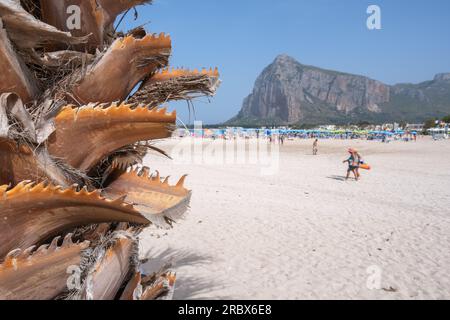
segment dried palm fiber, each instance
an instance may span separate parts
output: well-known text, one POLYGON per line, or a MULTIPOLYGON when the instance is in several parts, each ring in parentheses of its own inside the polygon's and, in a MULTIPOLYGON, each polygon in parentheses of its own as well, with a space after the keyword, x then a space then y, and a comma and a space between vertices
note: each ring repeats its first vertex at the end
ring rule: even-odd
POLYGON ((64 159, 71 166, 84 172, 88 172, 95 165, 113 151, 139 141, 163 139, 171 136, 176 120, 176 113, 167 113, 166 109, 155 109, 151 110, 144 106, 133 108, 129 105, 123 103, 119 105, 112 105, 106 108, 93 106, 78 108, 65 107, 57 116, 55 121, 56 131, 49 137, 48 144, 50 155, 64 159), (82 138, 83 144, 74 150, 73 146, 82 138))
POLYGON ((138 247, 137 240, 134 235, 132 230, 114 232, 111 236, 107 237, 105 242, 96 247, 97 250, 92 253, 93 257, 93 264, 87 268, 87 275, 83 282, 79 298, 86 300, 113 300, 117 295, 123 284, 130 276, 133 271, 137 269, 137 261, 138 247))
POLYGON ((204 96, 211 97, 215 95, 217 88, 220 84, 218 69, 211 70, 204 69, 201 71, 196 70, 192 71, 181 69, 164 70, 155 74, 142 84, 140 88, 133 96, 129 98, 128 102, 133 103, 142 103, 146 101, 152 101, 150 107, 155 107, 168 101, 189 100, 204 96))
POLYGON ((24 63, 20 56, 15 52, 6 32, 3 26, 2 20, 0 17, 0 70, 2 70, 2 74, 0 78, 0 92, 15 92, 23 101, 28 102, 34 99, 38 93, 38 86, 37 81, 24 63))
POLYGON ((6 184, 10 183, 14 185, 24 180, 42 181, 47 180, 62 186, 68 186, 74 183, 80 183, 89 179, 76 170, 50 156, 45 146, 39 145, 40 137, 42 137, 42 128, 36 128, 32 118, 17 95, 12 93, 6 93, 0 95, 0 151, 0 163, 2 166, 0 173, 0 184, 6 184))
POLYGON ((84 181, 76 172, 71 172, 70 168, 64 168, 62 164, 55 159, 48 155, 45 148, 40 147, 34 151, 29 145, 23 143, 19 143, 13 140, 0 138, 0 164, 1 168, 0 175, 0 184, 9 184, 16 185, 24 180, 41 181, 50 181, 61 186, 68 186, 74 183, 84 181))
POLYGON ((32 246, 24 250, 18 249, 11 251, 0 266, 0 299, 17 300, 31 299, 40 300, 45 300, 52 299, 65 290, 67 282, 67 270, 72 266, 76 266, 80 264, 82 259, 82 252, 89 247, 89 242, 86 242, 74 244, 69 233, 59 247, 58 245, 59 237, 52 240, 50 245, 43 245, 38 248, 32 246))
POLYGON ((155 146, 149 142, 140 142, 133 145, 128 145, 118 150, 114 153, 109 155, 105 158, 89 172, 89 176, 94 176, 99 178, 93 181, 98 188, 102 188, 107 185, 107 182, 115 173, 127 171, 130 167, 135 167, 142 164, 145 156, 150 152, 156 152, 165 157, 172 160, 172 158, 163 150, 155 146))
POLYGON ((147 35, 142 26, 127 32, 116 33, 112 28, 115 17, 135 6, 150 2, 141 0, 1 0, 0 5, 0 72, 4 75, 0 83, 0 299, 111 299, 140 300, 172 298, 176 276, 166 268, 153 274, 143 274, 139 267, 138 246, 139 233, 147 226, 168 228, 188 211, 191 192, 184 187, 185 175, 172 187, 167 180, 162 180, 158 172, 152 174, 142 163, 148 149, 168 156, 152 143, 157 140, 170 137, 176 122, 176 114, 157 108, 162 102, 213 95, 219 83, 217 70, 194 72, 183 70, 160 70, 168 65, 172 45, 170 37, 165 35, 147 35), (62 18, 71 5, 79 5, 83 28, 71 31, 62 18), (132 103, 125 102, 138 83, 142 84, 132 103))
POLYGON ((74 37, 68 32, 64 32, 56 28, 37 19, 23 8, 20 3, 20 1, 14 0, 2 0, 0 3, 0 16, 11 40, 18 48, 25 49, 30 49, 50 43, 77 44, 83 43, 87 41, 88 37, 74 37))
MULTIPOLYGON (((67 31, 71 31, 74 36, 81 37, 90 35, 88 42, 86 44, 77 46, 78 49, 84 51, 85 49, 91 52, 106 45, 109 45, 114 38, 114 33, 113 24, 117 16, 135 6, 146 4, 150 4, 152 0, 57 0, 40 0, 41 6, 41 13, 43 21, 61 30, 67 31), (79 23, 80 29, 69 30, 67 20, 67 9, 74 5, 81 9, 82 14, 79 23)), ((76 14, 76 9, 72 12, 76 14)))
POLYGON ((74 86, 72 90, 73 97, 78 104, 85 104, 93 101, 100 102, 108 102, 120 100, 124 100, 137 84, 150 74, 154 73, 158 69, 166 66, 171 52, 171 38, 162 33, 158 36, 154 35, 148 35, 141 39, 137 39, 132 36, 117 39, 99 61, 88 68, 85 77, 74 86), (112 63, 115 67, 111 68, 112 63))
POLYGON ((101 196, 98 190, 90 192, 85 189, 78 191, 76 187, 67 189, 43 183, 37 184, 23 182, 19 184, 9 191, 5 185, 0 196, 0 205, 2 209, 0 213, 0 224, 2 232, 0 234, 0 258, 10 251, 17 248, 24 249, 52 237, 78 226, 95 223, 110 222, 130 222, 140 224, 146 224, 150 222, 130 204, 123 201, 123 199, 109 200, 101 196))
POLYGON ((184 187, 186 175, 182 177, 175 186, 169 185, 169 177, 162 181, 159 172, 151 178, 149 169, 145 168, 137 169, 126 172, 118 172, 111 178, 112 182, 106 186, 103 194, 110 198, 126 196, 125 201, 136 204, 136 209, 150 221, 160 227, 166 227, 170 226, 171 222, 178 220, 183 217, 188 208, 191 196, 191 192, 184 187))
POLYGON ((8 138, 33 142, 37 142, 37 134, 35 126, 31 116, 24 106, 19 96, 14 93, 4 93, 0 95, 0 138, 8 138))
POLYGON ((74 300, 82 299, 85 300, 110 300, 114 299, 129 300, 150 300, 166 298, 172 294, 176 278, 174 274, 168 271, 169 265, 164 266, 160 271, 148 275, 144 275, 139 271, 137 230, 132 228, 126 230, 123 226, 119 226, 104 235, 95 245, 83 251, 82 258, 80 265, 80 287, 64 292, 59 298, 74 300))
POLYGON ((133 275, 122 293, 120 300, 151 300, 162 299, 160 300, 172 299, 176 278, 176 274, 165 271, 147 277, 143 277, 141 273, 137 272, 133 275))

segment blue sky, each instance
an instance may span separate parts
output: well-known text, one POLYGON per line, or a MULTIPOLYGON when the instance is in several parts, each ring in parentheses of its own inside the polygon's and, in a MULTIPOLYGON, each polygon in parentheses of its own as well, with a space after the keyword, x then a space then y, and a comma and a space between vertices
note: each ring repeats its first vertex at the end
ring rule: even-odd
MULTIPOLYGON (((172 36, 173 46, 172 66, 194 68, 218 66, 223 83, 216 96, 209 105, 206 101, 196 101, 196 119, 209 124, 224 122, 238 113, 245 97, 251 93, 254 82, 262 70, 275 59, 278 54, 288 54, 302 63, 335 70, 364 75, 391 84, 402 82, 419 82, 432 79, 436 73, 450 72, 450 1, 446 0, 304 0, 155 0, 153 5, 138 7, 140 17, 135 21, 131 12, 119 29, 127 29, 145 23, 148 32, 167 32, 172 36), (382 30, 369 31, 366 26, 367 8, 371 4, 380 5, 382 15, 382 30)), ((177 109, 180 118, 186 123, 190 119, 186 103, 172 103, 169 107, 177 109)))

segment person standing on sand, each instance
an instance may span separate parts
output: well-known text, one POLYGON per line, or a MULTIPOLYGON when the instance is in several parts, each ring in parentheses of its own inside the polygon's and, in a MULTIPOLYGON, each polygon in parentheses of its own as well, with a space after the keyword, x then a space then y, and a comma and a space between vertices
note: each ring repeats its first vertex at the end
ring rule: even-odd
POLYGON ((347 162, 349 166, 347 171, 346 180, 348 180, 350 176, 350 173, 353 172, 356 181, 360 180, 359 168, 360 162, 361 164, 362 159, 359 153, 355 150, 351 148, 347 151, 350 153, 350 157, 346 160, 342 162, 345 163, 347 162))
POLYGON ((357 164, 356 173, 358 177, 358 181, 361 177, 361 176, 359 172, 360 168, 360 165, 364 164, 363 158, 362 157, 359 153, 358 151, 354 150, 356 159, 357 160, 357 164))
POLYGON ((317 155, 318 153, 318 139, 315 139, 314 143, 313 144, 313 155, 317 155))

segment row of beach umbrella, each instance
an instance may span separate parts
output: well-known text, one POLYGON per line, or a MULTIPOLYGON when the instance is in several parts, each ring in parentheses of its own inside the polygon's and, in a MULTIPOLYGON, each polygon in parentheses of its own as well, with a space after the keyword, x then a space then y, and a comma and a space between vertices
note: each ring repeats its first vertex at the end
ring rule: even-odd
POLYGON ((193 134, 197 136, 223 136, 229 134, 233 135, 240 134, 244 134, 253 135, 257 134, 269 136, 276 135, 323 135, 327 136, 338 135, 364 135, 387 136, 391 136, 408 134, 417 135, 417 131, 406 132, 402 130, 388 131, 379 131, 357 130, 325 130, 321 129, 311 130, 278 129, 268 129, 246 128, 229 128, 227 129, 203 129, 189 130, 190 134, 193 134))

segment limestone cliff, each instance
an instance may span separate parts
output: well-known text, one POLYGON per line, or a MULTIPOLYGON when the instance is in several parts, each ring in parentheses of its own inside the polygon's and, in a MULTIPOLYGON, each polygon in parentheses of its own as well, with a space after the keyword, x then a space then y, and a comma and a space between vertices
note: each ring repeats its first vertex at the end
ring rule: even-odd
POLYGON ((402 85, 390 86, 378 81, 362 76, 327 70, 301 64, 294 59, 286 55, 280 55, 261 74, 256 81, 253 91, 244 101, 242 109, 238 116, 231 120, 229 124, 250 123, 270 124, 327 123, 342 123, 362 121, 419 120, 434 114, 438 116, 450 113, 450 74, 438 74, 433 81, 417 85, 402 85), (440 101, 437 105, 436 100, 440 101))

